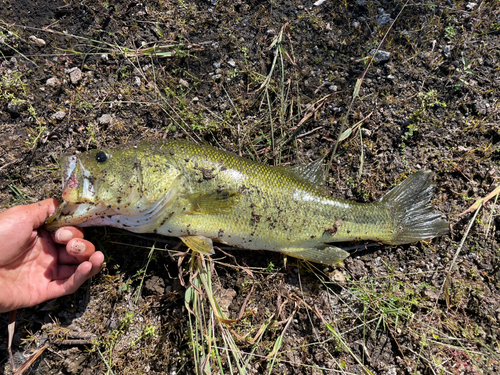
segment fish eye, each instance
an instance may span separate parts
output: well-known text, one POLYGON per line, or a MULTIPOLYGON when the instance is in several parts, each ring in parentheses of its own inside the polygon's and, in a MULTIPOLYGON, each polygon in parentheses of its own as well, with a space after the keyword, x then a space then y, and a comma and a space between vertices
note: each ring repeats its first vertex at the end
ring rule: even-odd
POLYGON ((107 161, 108 158, 105 152, 103 151, 99 151, 96 155, 95 157, 97 162, 99 163, 103 163, 107 161))

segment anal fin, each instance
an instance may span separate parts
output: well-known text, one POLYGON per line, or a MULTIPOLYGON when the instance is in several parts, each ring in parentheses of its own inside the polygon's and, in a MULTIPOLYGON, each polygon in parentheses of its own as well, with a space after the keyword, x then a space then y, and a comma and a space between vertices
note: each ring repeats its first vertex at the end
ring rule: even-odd
POLYGON ((344 259, 346 259, 350 254, 340 248, 332 246, 328 246, 323 248, 292 248, 281 251, 285 254, 298 258, 318 263, 332 265, 341 265, 344 259))
POLYGON ((211 239, 203 236, 184 236, 179 238, 184 242, 184 244, 192 250, 198 252, 209 255, 214 254, 213 243, 211 239))

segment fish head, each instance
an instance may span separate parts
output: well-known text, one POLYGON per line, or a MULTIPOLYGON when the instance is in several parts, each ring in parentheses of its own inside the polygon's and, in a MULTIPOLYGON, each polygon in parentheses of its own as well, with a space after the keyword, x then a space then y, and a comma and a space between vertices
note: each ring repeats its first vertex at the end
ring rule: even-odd
POLYGON ((51 230, 68 225, 84 226, 105 225, 113 225, 120 218, 140 217, 145 215, 172 195, 173 184, 179 174, 178 170, 170 165, 161 155, 155 154, 142 145, 122 147, 112 150, 105 149, 93 150, 77 155, 66 156, 61 159, 62 171, 62 200, 61 204, 53 215, 46 220, 46 228, 51 230))

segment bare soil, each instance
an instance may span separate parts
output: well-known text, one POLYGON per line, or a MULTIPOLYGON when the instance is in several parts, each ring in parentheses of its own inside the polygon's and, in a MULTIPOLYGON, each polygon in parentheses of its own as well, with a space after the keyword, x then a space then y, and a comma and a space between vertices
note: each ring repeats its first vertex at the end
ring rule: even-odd
MULTIPOLYGON (((436 173, 435 205, 451 223, 451 235, 425 242, 400 246, 376 246, 355 254, 340 268, 310 266, 275 253, 226 249, 215 254, 212 277, 214 296, 231 319, 242 318, 229 326, 239 350, 249 355, 240 372, 284 374, 500 374, 500 218, 496 195, 477 212, 458 215, 499 186, 500 170, 500 5, 498 1, 463 2, 444 0, 413 2, 380 0, 326 1, 315 7, 312 1, 185 0, 140 2, 54 0, 46 2, 4 0, 0 7, 0 209, 61 195, 59 156, 144 139, 181 138, 218 147, 270 165, 297 165, 328 155, 346 128, 354 131, 338 143, 326 183, 333 196, 367 202, 377 199, 415 170, 428 169, 436 173)), ((108 228, 89 229, 86 234, 106 256, 106 269, 75 294, 18 312, 14 348, 17 367, 40 349, 48 346, 28 371, 46 374, 190 374, 202 372, 195 359, 197 338, 191 337, 193 317, 186 305, 186 288, 190 285, 189 260, 180 265, 166 250, 180 245, 178 239, 140 236, 108 228), (156 250, 150 263, 147 258, 153 245, 156 250)), ((204 372, 237 373, 224 351, 211 348, 213 356, 204 372)), ((0 373, 11 373, 7 352, 7 316, 0 316, 0 373)))

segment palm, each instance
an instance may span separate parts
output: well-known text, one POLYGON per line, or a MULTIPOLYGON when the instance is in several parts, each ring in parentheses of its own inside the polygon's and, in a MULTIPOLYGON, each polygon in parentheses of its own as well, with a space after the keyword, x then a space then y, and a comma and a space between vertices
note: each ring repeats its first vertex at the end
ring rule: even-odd
POLYGON ((53 200, 47 200, 37 204, 15 207, 0 214, 0 236, 3 240, 0 244, 0 287, 3 291, 0 295, 0 312, 13 310, 22 307, 31 306, 53 298, 72 293, 87 279, 98 272, 103 262, 103 255, 99 252, 95 252, 95 248, 90 242, 83 240, 83 232, 77 228, 67 227, 60 229, 70 233, 70 237, 57 244, 54 240, 53 235, 42 229, 38 229, 43 223, 48 215, 55 210, 57 203, 53 200), (83 245, 84 250, 80 253, 72 251, 76 242, 83 245))
POLYGON ((13 296, 12 301, 12 306, 31 306, 67 293, 61 289, 62 285, 56 281, 67 278, 73 274, 77 266, 63 266, 59 265, 59 252, 66 250, 57 247, 48 234, 44 231, 40 231, 40 236, 36 241, 35 245, 22 256, 9 265, 9 271, 7 275, 8 283, 6 283, 7 289, 11 289, 9 295, 13 296))

